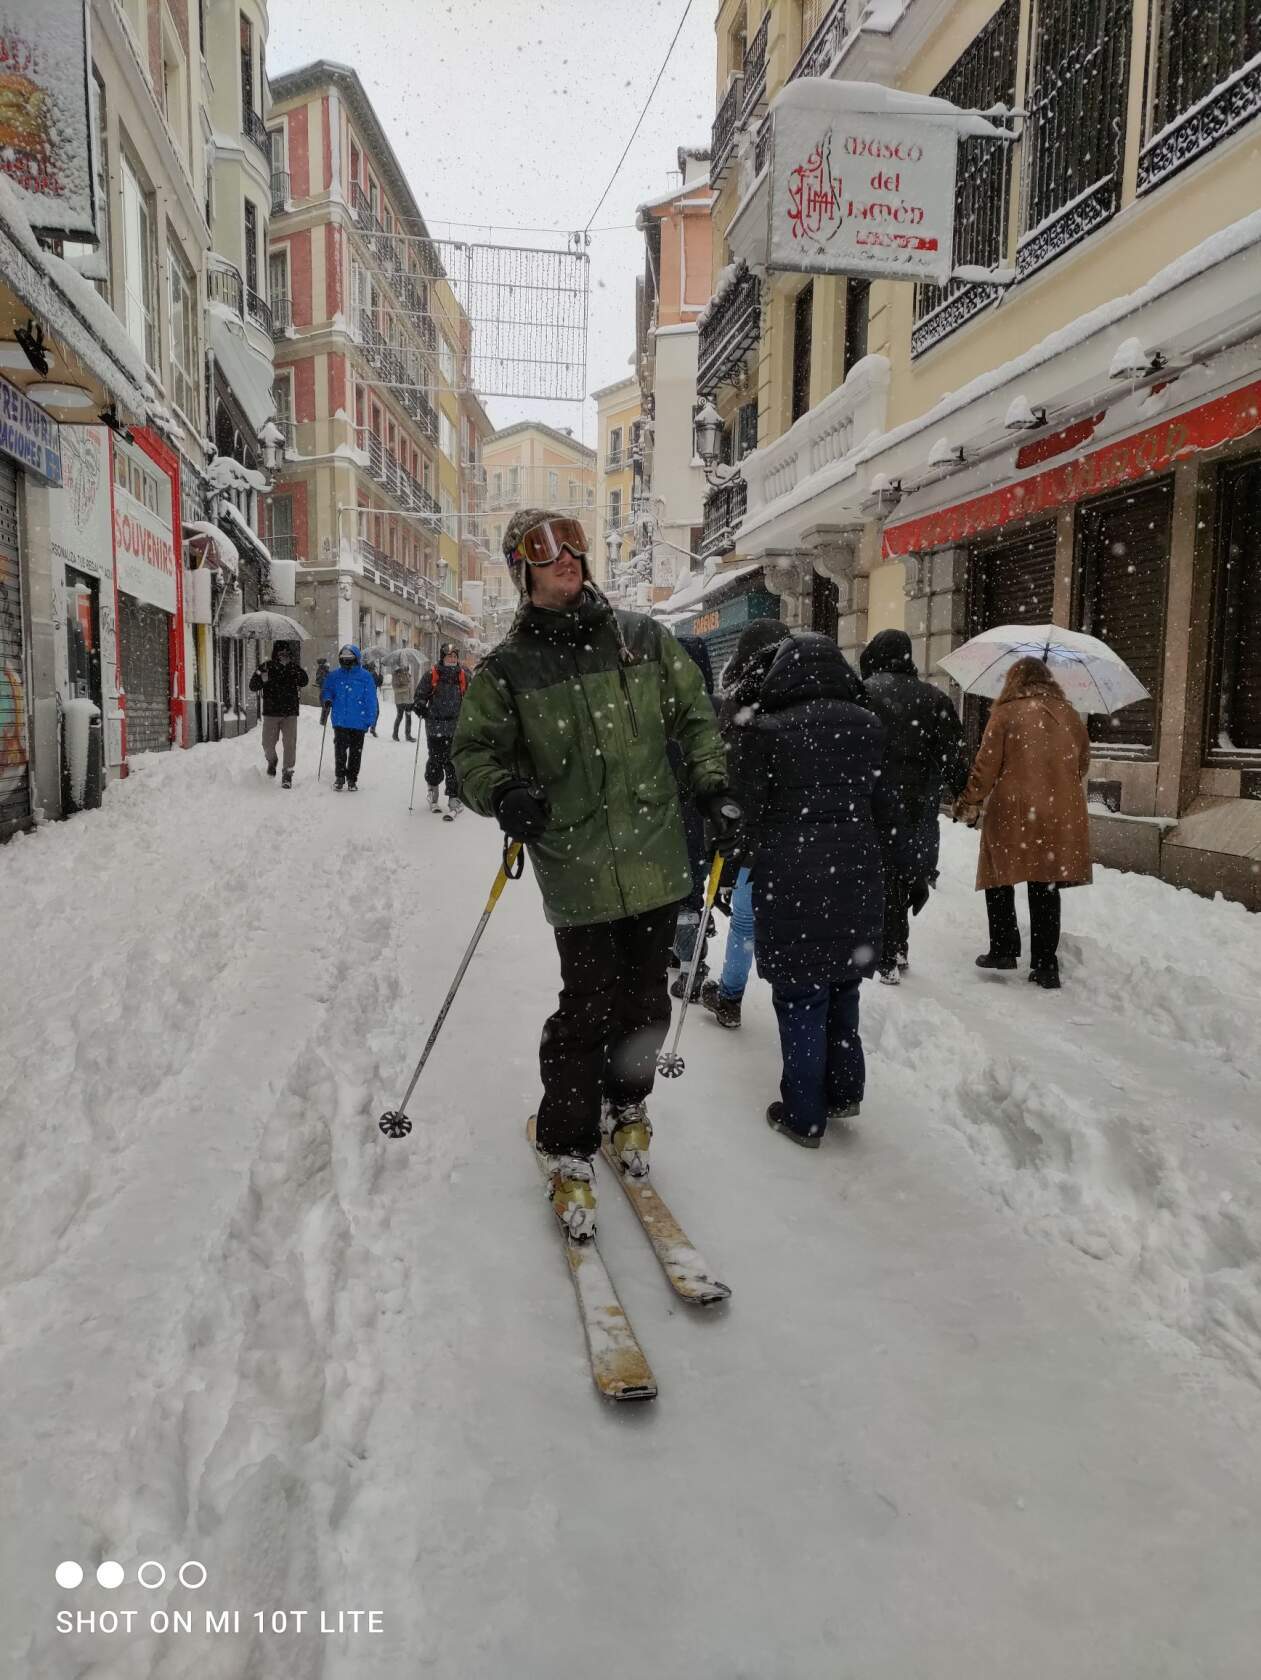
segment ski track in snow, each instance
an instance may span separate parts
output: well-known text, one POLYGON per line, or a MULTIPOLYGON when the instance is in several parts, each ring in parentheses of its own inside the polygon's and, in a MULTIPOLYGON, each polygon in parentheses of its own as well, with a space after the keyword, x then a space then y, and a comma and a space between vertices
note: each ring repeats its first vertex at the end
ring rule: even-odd
POLYGON ((942 887, 912 930, 912 972, 900 989, 863 988, 870 1091, 858 1126, 803 1158, 760 1124, 777 1075, 767 989, 754 979, 738 1035, 689 1017, 686 1079, 658 1092, 664 1193, 736 1297, 730 1309, 701 1320, 674 1301, 616 1185, 601 1200, 610 1267, 663 1386, 653 1410, 611 1411, 594 1401, 565 1266, 519 1134, 536 1092, 535 1045, 556 969, 531 882, 506 894, 410 1112, 416 1127, 405 1144, 383 1140, 375 1120, 399 1096, 482 904, 499 849, 492 824, 405 813, 412 752, 370 740, 358 797, 311 783, 319 731, 304 715, 298 785, 288 795, 262 778, 257 738, 143 761, 103 809, 0 850, 15 949, 39 954, 9 967, 0 1038, 0 1089, 19 1097, 0 1135, 0 1497, 12 1512, 0 1551, 0 1670, 43 1680, 474 1680, 555 1673, 560 1629, 585 1619, 592 1636, 585 1667, 620 1680, 650 1666, 707 1680, 956 1680, 1029 1672, 1106 1680, 1244 1680, 1261 1630, 1246 1584, 1261 1511, 1251 1446, 1261 1414, 1261 1172, 1258 924, 1241 910, 1112 872, 1065 900, 1064 991, 972 971, 985 913, 971 886, 975 837, 945 828, 942 887), (389 1607, 380 1637, 55 1633, 51 1609, 112 1607, 90 1571, 106 1558, 203 1561, 213 1588, 131 1594, 141 1608, 389 1607), (90 1579, 57 1598, 50 1571, 76 1557, 90 1579))

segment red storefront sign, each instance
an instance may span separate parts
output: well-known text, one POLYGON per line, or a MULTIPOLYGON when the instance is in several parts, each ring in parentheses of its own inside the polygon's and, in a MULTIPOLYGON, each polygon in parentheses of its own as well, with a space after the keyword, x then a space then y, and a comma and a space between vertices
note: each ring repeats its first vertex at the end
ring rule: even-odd
POLYGON ((887 560, 958 543, 971 537, 1163 471, 1179 459, 1236 440, 1261 426, 1261 382, 1257 382, 1202 406, 1047 471, 936 512, 888 526, 883 533, 883 556, 887 560))

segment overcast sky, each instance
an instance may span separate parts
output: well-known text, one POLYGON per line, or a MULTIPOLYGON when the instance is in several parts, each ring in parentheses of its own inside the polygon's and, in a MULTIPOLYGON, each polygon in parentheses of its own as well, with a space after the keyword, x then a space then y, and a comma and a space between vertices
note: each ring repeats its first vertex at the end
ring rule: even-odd
MULTIPOLYGON (((570 230, 585 225, 624 146, 684 10, 685 0, 353 0, 271 0, 268 63, 274 73, 323 57, 353 65, 365 86, 434 236, 521 244, 557 242, 511 228, 570 230)), ((678 146, 708 145, 714 100, 714 0, 695 0, 644 125, 592 229, 588 390, 626 377, 634 344, 634 281, 643 264, 643 239, 633 226, 636 206, 668 189, 678 146)), ((594 404, 543 405, 490 401, 487 407, 497 425, 535 414, 555 425, 569 425, 594 444, 594 404)))

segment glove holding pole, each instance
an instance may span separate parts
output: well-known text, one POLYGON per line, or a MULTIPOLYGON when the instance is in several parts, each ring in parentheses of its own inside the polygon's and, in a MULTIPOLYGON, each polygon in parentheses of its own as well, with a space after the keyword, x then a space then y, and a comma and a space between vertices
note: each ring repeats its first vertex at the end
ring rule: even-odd
MULTIPOLYGON (((742 809, 729 793, 720 791, 699 797, 697 803, 709 822, 716 838, 717 846, 708 879, 700 926, 705 929, 716 898, 724 866, 724 847, 729 846, 738 854, 738 836, 744 817, 742 809)), ((658 1056, 657 1067, 663 1077, 676 1078, 683 1073, 685 1064, 678 1048, 705 941, 698 937, 694 946, 674 1037, 673 1045, 658 1056)))
POLYGON ((317 782, 321 780, 324 751, 327 735, 327 730, 330 708, 329 703, 324 703, 321 710, 321 721, 322 727, 321 744, 317 770, 317 782))

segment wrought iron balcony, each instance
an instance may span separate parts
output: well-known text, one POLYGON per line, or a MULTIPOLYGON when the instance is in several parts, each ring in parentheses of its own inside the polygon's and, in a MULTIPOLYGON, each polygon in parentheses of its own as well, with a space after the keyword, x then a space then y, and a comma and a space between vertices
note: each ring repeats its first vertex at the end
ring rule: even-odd
POLYGON ((270 534, 265 540, 269 551, 273 559, 290 561, 298 559, 296 538, 293 533, 270 534))
POLYGON ((825 76, 838 55, 847 35, 848 0, 833 0, 803 50, 789 79, 825 76))
POLYGON ((269 166, 271 159, 271 139, 265 123, 259 113, 247 108, 243 114, 242 129, 245 136, 253 142, 268 160, 269 166))
POLYGON ((736 477, 710 491, 705 499, 700 554, 705 559, 729 552, 735 547, 736 533, 747 508, 748 486, 742 478, 736 477))
POLYGON ((754 176, 760 175, 770 162, 770 147, 772 131, 772 120, 769 115, 761 121, 755 140, 754 155, 754 176))
POLYGON ((355 182, 351 185, 350 197, 351 207, 357 224, 361 229, 375 230, 379 225, 371 207, 368 195, 359 183, 355 182))
POLYGON ((767 67, 770 15, 769 8, 745 53, 743 65, 744 87, 742 116, 746 121, 764 105, 767 87, 767 67))
POLYGON ((207 301, 227 306, 239 317, 244 318, 244 301, 245 291, 243 278, 238 270, 227 264, 217 265, 207 268, 207 301))
POLYGON ((272 333, 274 338, 285 337, 292 327, 292 307, 290 298, 273 293, 270 300, 270 306, 272 318, 272 333))
POLYGON ((756 275, 741 263, 729 288, 721 299, 712 304, 699 330, 697 390, 711 392, 721 384, 729 382, 759 340, 761 325, 761 306, 760 283, 756 275))
POLYGON ((710 177, 713 185, 718 185, 733 158, 735 139, 743 107, 744 89, 744 78, 741 73, 733 77, 719 108, 712 129, 710 177))
POLYGON ((245 295, 246 309, 249 319, 270 337, 274 335, 274 322, 270 306, 264 298, 256 292, 247 288, 245 295))
POLYGON ((284 212, 289 198, 291 179, 289 171, 273 169, 271 176, 271 208, 273 215, 284 212))

